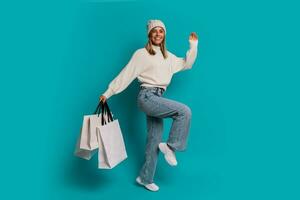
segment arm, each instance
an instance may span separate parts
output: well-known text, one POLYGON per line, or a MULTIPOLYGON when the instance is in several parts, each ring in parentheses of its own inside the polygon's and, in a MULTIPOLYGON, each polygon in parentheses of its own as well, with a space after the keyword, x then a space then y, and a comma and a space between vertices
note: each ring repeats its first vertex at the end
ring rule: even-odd
POLYGON ((142 63, 143 62, 143 58, 140 54, 140 52, 136 51, 133 55, 128 63, 117 76, 110 83, 107 90, 102 94, 107 98, 105 99, 109 99, 112 95, 117 94, 121 92, 126 89, 131 82, 141 73, 144 66, 142 63))
POLYGON ((171 56, 172 62, 171 60, 172 69, 173 73, 176 73, 182 70, 190 69, 194 63, 196 59, 197 56, 197 52, 198 40, 189 40, 190 47, 186 54, 186 56, 185 58, 181 58, 176 56, 173 54, 171 54, 171 56))

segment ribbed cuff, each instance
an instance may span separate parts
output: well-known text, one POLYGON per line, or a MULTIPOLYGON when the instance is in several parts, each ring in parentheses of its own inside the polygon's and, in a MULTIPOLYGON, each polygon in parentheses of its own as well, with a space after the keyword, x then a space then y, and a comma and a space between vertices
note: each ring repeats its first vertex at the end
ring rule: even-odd
POLYGON ((107 97, 105 98, 108 99, 114 94, 111 88, 108 88, 105 92, 104 94, 103 92, 103 96, 107 97))

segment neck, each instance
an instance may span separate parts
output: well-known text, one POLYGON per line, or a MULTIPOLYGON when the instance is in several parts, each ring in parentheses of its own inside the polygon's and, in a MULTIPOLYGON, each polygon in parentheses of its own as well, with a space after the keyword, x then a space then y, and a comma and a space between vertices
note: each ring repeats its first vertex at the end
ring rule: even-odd
POLYGON ((154 50, 160 50, 160 45, 155 45, 153 44, 152 46, 154 50))

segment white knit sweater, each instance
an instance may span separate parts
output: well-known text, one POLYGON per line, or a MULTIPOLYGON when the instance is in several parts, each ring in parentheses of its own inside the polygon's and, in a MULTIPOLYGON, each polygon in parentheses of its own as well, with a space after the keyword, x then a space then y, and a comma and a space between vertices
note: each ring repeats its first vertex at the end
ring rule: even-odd
POLYGON ((187 52, 185 58, 181 58, 176 56, 168 51, 168 56, 165 60, 159 46, 152 46, 156 53, 155 55, 150 55, 145 48, 141 48, 135 51, 129 62, 122 70, 115 79, 111 81, 108 88, 103 95, 108 99, 113 95, 121 92, 126 89, 131 82, 136 78, 138 78, 138 80, 141 84, 141 86, 150 87, 160 87, 166 89, 171 81, 173 74, 182 70, 190 69, 194 63, 197 56, 197 50, 198 40, 189 40, 190 48, 187 52))

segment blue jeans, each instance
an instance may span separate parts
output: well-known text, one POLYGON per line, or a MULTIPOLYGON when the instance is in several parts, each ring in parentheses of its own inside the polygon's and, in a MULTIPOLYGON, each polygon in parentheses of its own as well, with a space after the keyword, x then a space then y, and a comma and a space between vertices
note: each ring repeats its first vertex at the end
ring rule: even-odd
POLYGON ((163 130, 163 118, 172 118, 173 120, 170 132, 167 143, 173 151, 184 151, 186 147, 187 143, 187 139, 190 127, 191 115, 191 111, 189 107, 181 103, 162 97, 164 91, 162 88, 154 87, 141 87, 140 91, 137 98, 137 103, 140 110, 146 114, 147 122, 147 139, 145 157, 145 161, 140 171, 141 180, 144 184, 148 184, 153 183, 154 176, 159 152, 158 145, 161 142, 163 130))

